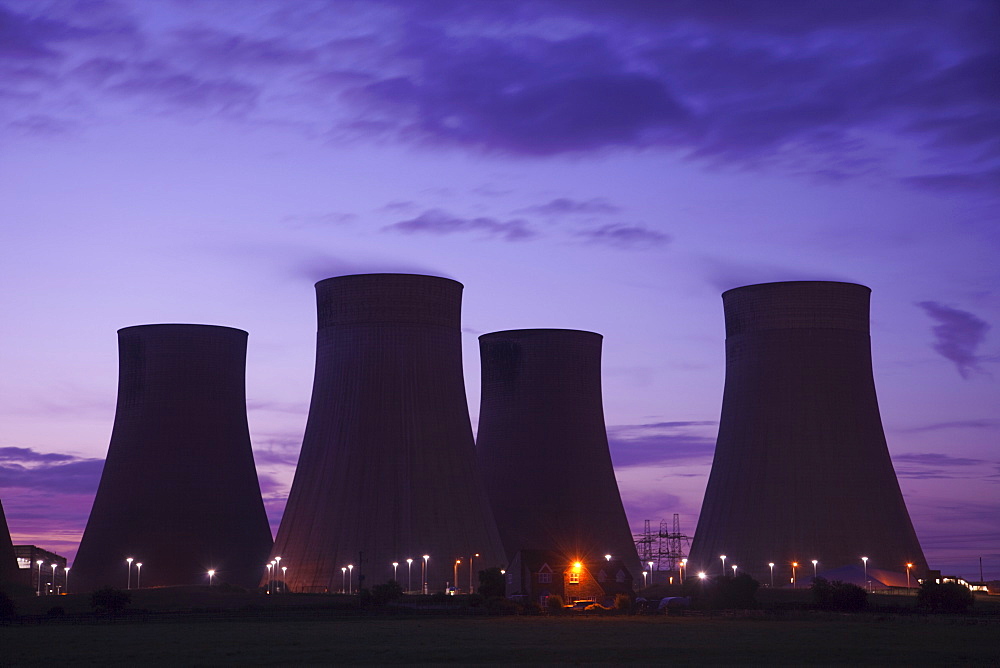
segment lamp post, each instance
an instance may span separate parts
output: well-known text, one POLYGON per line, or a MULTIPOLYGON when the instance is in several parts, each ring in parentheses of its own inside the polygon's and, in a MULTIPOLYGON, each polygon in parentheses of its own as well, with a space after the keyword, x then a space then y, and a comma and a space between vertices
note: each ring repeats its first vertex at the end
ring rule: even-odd
POLYGON ((56 583, 56 572, 57 564, 53 563, 51 564, 52 572, 52 589, 54 593, 58 593, 58 589, 56 583))
POLYGON ((644 580, 644 589, 647 585, 647 571, 643 570, 642 573, 644 580))
POLYGON ((65 573, 65 592, 68 596, 69 592, 69 577, 70 567, 66 566, 68 567, 64 567, 65 573))
POLYGON ((469 579, 469 592, 470 594, 474 593, 473 578, 474 570, 473 566, 474 558, 481 556, 477 553, 470 556, 469 579))
POLYGON ((348 564, 348 593, 351 594, 353 593, 353 564, 348 564))
POLYGON ((427 581, 428 573, 428 565, 429 555, 424 554, 422 558, 423 558, 423 569, 422 590, 424 594, 426 594, 428 585, 427 581))
POLYGON ((911 563, 907 563, 906 566, 907 572, 907 589, 911 588, 910 587, 910 569, 912 568, 913 564, 911 563))
POLYGON ((653 568, 654 562, 652 561, 648 561, 650 562, 647 562, 649 569, 648 567, 649 575, 650 579, 652 580, 654 576, 653 573, 653 568))
POLYGON ((43 562, 44 561, 40 559, 36 561, 38 571, 37 592, 37 596, 41 597, 41 578, 42 580, 41 571, 43 562))
POLYGON ((817 577, 817 568, 818 560, 814 559, 813 558, 812 563, 814 571, 814 582, 817 577))
POLYGON ((269 589, 272 594, 276 593, 275 586, 275 582, 277 575, 276 561, 272 559, 269 563, 271 567, 269 571, 269 589))
POLYGON ((137 589, 141 589, 141 569, 142 565, 141 561, 136 563, 137 571, 137 589))
MULTIPOLYGON (((274 562, 275 560, 275 567, 273 572, 275 579, 277 582, 277 573, 279 569, 280 565, 281 556, 276 556, 274 562)), ((275 587, 275 592, 277 592, 280 588, 276 582, 275 587)))
POLYGON ((126 559, 128 572, 127 579, 127 589, 130 589, 131 565, 134 559, 130 557, 126 559))
POLYGON ((392 562, 393 572, 394 572, 393 579, 395 582, 397 579, 397 574, 398 562, 393 561, 395 562, 392 562))
POLYGON ((796 571, 798 564, 797 562, 792 562, 792 582, 793 588, 797 588, 796 575, 796 571))
POLYGON ((342 567, 342 593, 346 593, 346 573, 347 569, 346 567, 342 567))
POLYGON ((773 572, 774 566, 774 562, 769 562, 768 565, 770 569, 770 585, 772 589, 774 586, 774 577, 773 572))
POLYGON ((737 574, 737 565, 733 564, 735 565, 732 565, 733 572, 733 576, 735 580, 735 578, 737 574))
POLYGON ((686 567, 687 563, 687 559, 685 558, 680 561, 679 575, 680 583, 683 586, 684 571, 686 567))
POLYGON ((606 560, 609 561, 611 560, 612 556, 611 554, 607 554, 605 555, 604 555, 606 560))
POLYGON ((408 580, 407 593, 412 593, 412 568, 411 570, 413 559, 411 558, 406 558, 408 573, 408 580))
POLYGON ((282 573, 282 580, 283 584, 282 589, 284 593, 287 593, 287 573, 286 575, 287 570, 287 566, 283 566, 285 567, 281 567, 282 573))
POLYGON ((726 573, 725 569, 725 565, 726 555, 720 555, 720 558, 722 562, 722 569, 721 573, 724 577, 726 573))
POLYGON ((457 586, 457 569, 461 562, 460 558, 456 560, 453 567, 453 583, 456 594, 458 589, 457 586))
POLYGON ((269 596, 272 592, 272 573, 273 563, 269 562, 266 566, 268 574, 267 587, 267 593, 269 596))
POLYGON ((209 582, 210 589, 213 585, 213 579, 216 571, 214 570, 208 570, 209 582))
POLYGON ((866 556, 861 557, 864 567, 864 576, 866 591, 868 591, 867 565, 868 557, 866 556))

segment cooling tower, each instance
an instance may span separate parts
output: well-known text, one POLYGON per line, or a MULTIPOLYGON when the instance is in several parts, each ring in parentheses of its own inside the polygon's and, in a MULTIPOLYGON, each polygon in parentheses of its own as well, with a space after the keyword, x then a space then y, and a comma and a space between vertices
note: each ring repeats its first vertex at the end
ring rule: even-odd
POLYGON ((775 587, 790 584, 793 562, 798 562, 797 579, 812 578, 812 560, 818 560, 818 572, 846 565, 863 566, 862 557, 868 557, 868 566, 899 572, 914 563, 914 575, 926 572, 927 566, 902 497, 884 437, 873 378, 869 329, 870 288, 850 283, 808 281, 750 285, 723 293, 726 327, 726 377, 720 425, 713 465, 689 559, 689 572, 720 573, 723 554, 728 575, 733 564, 765 584, 770 583, 769 563, 774 563, 775 587))
POLYGON ((2 502, 0 502, 0 586, 5 583, 14 582, 17 578, 19 573, 12 541, 11 537, 3 509, 2 502))
POLYGON ((462 285, 456 281, 430 276, 395 274, 337 276, 317 283, 318 321, 316 368, 309 414, 296 472, 272 554, 288 565, 287 582, 292 591, 353 591, 392 579, 394 562, 399 564, 397 578, 404 589, 420 590, 424 579, 430 591, 440 591, 453 577, 455 560, 462 559, 458 582, 468 582, 468 557, 475 555, 473 569, 505 565, 503 551, 475 461, 475 450, 463 379, 460 319, 462 285), (425 579, 423 554, 429 556, 425 579))
POLYGON ((141 586, 206 584, 208 569, 216 570, 215 583, 226 582, 245 587, 255 586, 272 543, 252 454, 247 421, 245 391, 246 332, 226 327, 184 324, 158 324, 119 329, 119 380, 117 408, 109 449, 97 495, 72 570, 78 588, 93 588, 108 584, 121 588, 138 584, 136 568, 125 563, 128 557, 142 563, 141 586))
POLYGON ((601 335, 591 332, 554 329, 534 329, 496 332, 481 336, 482 390, 477 446, 479 461, 504 547, 510 560, 520 550, 558 550, 572 559, 601 559, 606 553, 622 560, 634 575, 642 571, 616 482, 605 428, 601 387, 601 335))

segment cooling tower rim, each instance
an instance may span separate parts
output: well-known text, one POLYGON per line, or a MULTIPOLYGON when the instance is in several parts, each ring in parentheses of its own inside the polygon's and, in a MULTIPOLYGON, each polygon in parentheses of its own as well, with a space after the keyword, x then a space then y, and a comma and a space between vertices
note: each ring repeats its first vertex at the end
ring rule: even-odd
POLYGON ((188 323, 150 323, 123 327, 117 330, 118 334, 123 334, 128 332, 132 332, 173 329, 178 331, 183 330, 194 331, 198 330, 202 331, 225 332, 238 333, 248 337, 249 333, 245 330, 223 325, 188 323))
POLYGON ((750 284, 729 289, 721 293, 723 298, 732 293, 748 291, 754 291, 771 289, 777 286, 802 286, 806 285, 821 286, 849 286, 852 288, 860 288, 870 293, 872 292, 871 288, 862 284, 853 282, 843 281, 807 280, 799 280, 795 281, 779 281, 750 284))
POLYGON ((502 330, 483 334, 478 337, 480 341, 492 338, 522 338, 539 335, 552 334, 580 335, 587 338, 594 337, 600 339, 604 338, 602 334, 593 331, 559 328, 530 328, 526 329, 520 329, 502 330))
POLYGON ((466 287, 460 282, 451 278, 426 274, 403 273, 387 272, 378 272, 374 273, 369 273, 347 274, 329 277, 316 282, 315 286, 318 290, 321 285, 337 281, 341 282, 349 280, 359 280, 367 278, 384 277, 404 277, 417 279, 419 280, 428 279, 440 281, 445 281, 456 284, 461 288, 466 287))

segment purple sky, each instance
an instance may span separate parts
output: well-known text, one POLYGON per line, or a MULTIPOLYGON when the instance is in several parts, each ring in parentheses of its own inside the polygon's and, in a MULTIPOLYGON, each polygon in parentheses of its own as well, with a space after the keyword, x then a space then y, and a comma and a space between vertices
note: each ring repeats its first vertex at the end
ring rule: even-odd
POLYGON ((981 554, 987 578, 1000 578, 1000 388, 997 381, 1000 266, 1000 8, 989 1, 555 1, 551 2, 196 0, 102 1, 0 0, 0 445, 0 492, 15 543, 34 543, 72 557, 91 507, 115 414, 118 327, 159 322, 217 323, 249 330, 248 402, 255 453, 272 524, 277 526, 300 445, 312 382, 315 324, 313 281, 346 272, 401 271, 446 275, 464 283, 465 362, 473 425, 479 410, 478 334, 523 327, 577 328, 603 333, 606 418, 622 494, 634 529, 680 513, 683 531, 693 534, 711 460, 724 380, 722 289, 770 280, 835 279, 871 286, 875 374, 888 442, 909 510, 931 566, 976 579, 981 554))

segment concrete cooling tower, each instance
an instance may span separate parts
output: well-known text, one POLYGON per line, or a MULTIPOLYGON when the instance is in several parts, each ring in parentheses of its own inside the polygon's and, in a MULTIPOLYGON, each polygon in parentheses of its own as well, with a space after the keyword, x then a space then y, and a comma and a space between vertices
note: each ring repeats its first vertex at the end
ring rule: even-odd
POLYGON ((723 293, 726 327, 726 375, 722 411, 714 460, 687 568, 717 576, 724 564, 728 575, 733 564, 766 585, 770 583, 769 563, 774 563, 775 586, 789 586, 795 561, 799 581, 812 577, 812 560, 818 560, 818 572, 848 565, 863 567, 862 557, 868 557, 867 566, 903 573, 912 562, 914 576, 925 573, 927 565, 909 517, 890 459, 882 427, 873 377, 869 328, 870 289, 857 284, 807 281, 750 285, 723 293))
POLYGON ((601 360, 602 336, 591 332, 555 329, 533 329, 496 332, 481 336, 482 390, 477 445, 479 460, 500 534, 509 559, 520 550, 558 550, 572 559, 591 560, 610 554, 624 562, 634 577, 642 571, 618 489, 609 450, 604 419, 601 386, 601 360))
POLYGON ((207 570, 216 570, 214 582, 256 587, 272 543, 252 454, 246 414, 245 371, 247 332, 227 327, 185 324, 157 324, 119 329, 119 380, 117 408, 109 449, 97 495, 72 570, 80 590, 106 585, 135 587, 139 576, 142 586, 208 584, 207 570), (127 560, 142 563, 141 574, 127 560))
POLYGON ((466 587, 470 556, 475 569, 505 565, 503 550, 475 461, 475 450, 463 378, 460 319, 462 284, 452 280, 430 276, 395 274, 337 276, 317 283, 318 321, 316 367, 310 409, 297 469, 272 554, 288 566, 287 583, 290 591, 352 591, 390 580, 395 570, 403 589, 438 591, 454 578, 458 559, 458 582, 466 587))
POLYGON ((2 504, 0 501, 0 585, 16 581, 18 574, 18 569, 13 546, 2 504))

